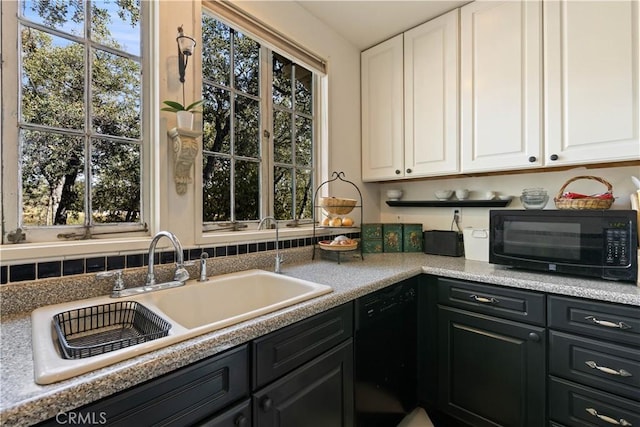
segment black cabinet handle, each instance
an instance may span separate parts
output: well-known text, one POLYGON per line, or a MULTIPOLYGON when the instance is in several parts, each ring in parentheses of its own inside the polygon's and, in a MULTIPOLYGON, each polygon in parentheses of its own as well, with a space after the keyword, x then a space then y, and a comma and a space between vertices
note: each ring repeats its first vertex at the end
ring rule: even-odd
POLYGON ((398 176, 401 172, 399 169, 396 169, 395 172, 398 176))
POLYGON ((260 406, 263 411, 268 412, 272 407, 273 402, 272 401, 269 397, 266 396, 261 399, 260 406))
POLYGON ((406 170, 407 173, 411 173, 412 171, 412 169, 408 168, 406 170))
POLYGON ((531 341, 536 342, 540 341, 540 337, 537 333, 531 332, 528 336, 531 341))
POLYGON ((612 328, 616 328, 625 330, 626 329, 632 329, 632 327, 628 325, 623 322, 614 322, 606 320, 600 320, 593 316, 585 316, 584 319, 593 323, 594 324, 605 327, 612 328))
POLYGON ((559 159, 557 158, 559 158, 557 154, 553 154, 550 156, 550 160, 555 161, 559 159))
POLYGON ((238 427, 246 427, 248 426, 248 422, 247 417, 246 418, 243 414, 239 414, 234 421, 234 425, 238 427))
POLYGON ((528 159, 529 162, 532 163, 536 162, 537 158, 536 156, 530 156, 528 159))
POLYGON ((591 415, 609 424, 618 425, 628 427, 634 425, 623 418, 617 419, 611 416, 599 414, 597 410, 593 408, 585 408, 586 411, 591 415))

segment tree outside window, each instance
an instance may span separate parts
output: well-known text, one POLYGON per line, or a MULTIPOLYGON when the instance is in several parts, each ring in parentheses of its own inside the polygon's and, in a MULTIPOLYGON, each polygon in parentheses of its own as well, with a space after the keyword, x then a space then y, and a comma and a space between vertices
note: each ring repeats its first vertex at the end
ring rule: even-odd
POLYGON ((313 107, 314 77, 313 73, 289 59, 262 46, 256 41, 205 13, 202 22, 203 97, 205 101, 203 113, 203 219, 205 223, 236 221, 255 221, 271 213, 279 220, 312 219, 312 194, 314 182, 314 124, 313 107))
POLYGON ((18 7, 20 59, 19 121, 20 225, 24 227, 61 226, 133 223, 141 224, 142 128, 141 105, 143 83, 142 79, 140 22, 141 6, 139 0, 86 1, 30 0, 20 2, 18 7))

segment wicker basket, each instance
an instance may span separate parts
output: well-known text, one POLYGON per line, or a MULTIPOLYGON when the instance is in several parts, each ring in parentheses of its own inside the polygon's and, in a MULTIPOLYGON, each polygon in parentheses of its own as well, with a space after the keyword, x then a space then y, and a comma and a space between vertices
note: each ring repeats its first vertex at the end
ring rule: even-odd
POLYGON ((324 210, 330 214, 337 215, 344 215, 350 213, 356 205, 357 201, 354 199, 343 198, 333 197, 322 197, 320 200, 320 205, 324 210))
POLYGON ((603 184, 607 187, 607 193, 612 195, 612 186, 609 182, 602 178, 593 176, 578 176, 568 180, 559 190, 554 200, 555 204, 558 209, 594 210, 601 209, 609 209, 614 201, 614 197, 608 198, 588 197, 576 199, 571 199, 562 197, 567 186, 574 181, 582 179, 589 179, 597 181, 603 184))

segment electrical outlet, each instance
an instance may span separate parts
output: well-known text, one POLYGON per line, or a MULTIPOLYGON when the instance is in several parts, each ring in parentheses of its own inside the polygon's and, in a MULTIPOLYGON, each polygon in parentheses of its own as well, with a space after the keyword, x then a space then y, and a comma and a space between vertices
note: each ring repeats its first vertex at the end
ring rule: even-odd
POLYGON ((458 222, 462 223, 462 209, 460 208, 453 208, 452 211, 452 215, 454 218, 457 214, 458 220, 458 222))

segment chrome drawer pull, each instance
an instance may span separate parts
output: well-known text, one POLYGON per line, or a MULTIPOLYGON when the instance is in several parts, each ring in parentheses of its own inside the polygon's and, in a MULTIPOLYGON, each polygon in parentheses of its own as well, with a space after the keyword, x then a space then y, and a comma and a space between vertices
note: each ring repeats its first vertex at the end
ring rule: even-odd
POLYGON ((611 368, 600 366, 599 367, 595 361, 586 361, 585 364, 589 366, 591 368, 600 370, 602 372, 612 375, 618 375, 624 377, 631 377, 632 375, 631 373, 623 369, 616 370, 611 368))
POLYGON ((470 295, 470 298, 476 301, 482 303, 487 304, 500 303, 498 302, 500 301, 495 298, 491 297, 484 297, 476 295, 470 295))
POLYGON ((617 323, 609 321, 603 320, 599 320, 593 316, 587 316, 583 319, 592 321, 593 323, 598 325, 612 328, 627 329, 631 329, 631 326, 628 325, 623 322, 619 322, 617 323))
POLYGON ((611 424, 624 426, 629 427, 633 424, 629 422, 624 419, 617 420, 608 416, 599 414, 598 413, 594 408, 586 408, 586 411, 590 414, 606 422, 611 424))

